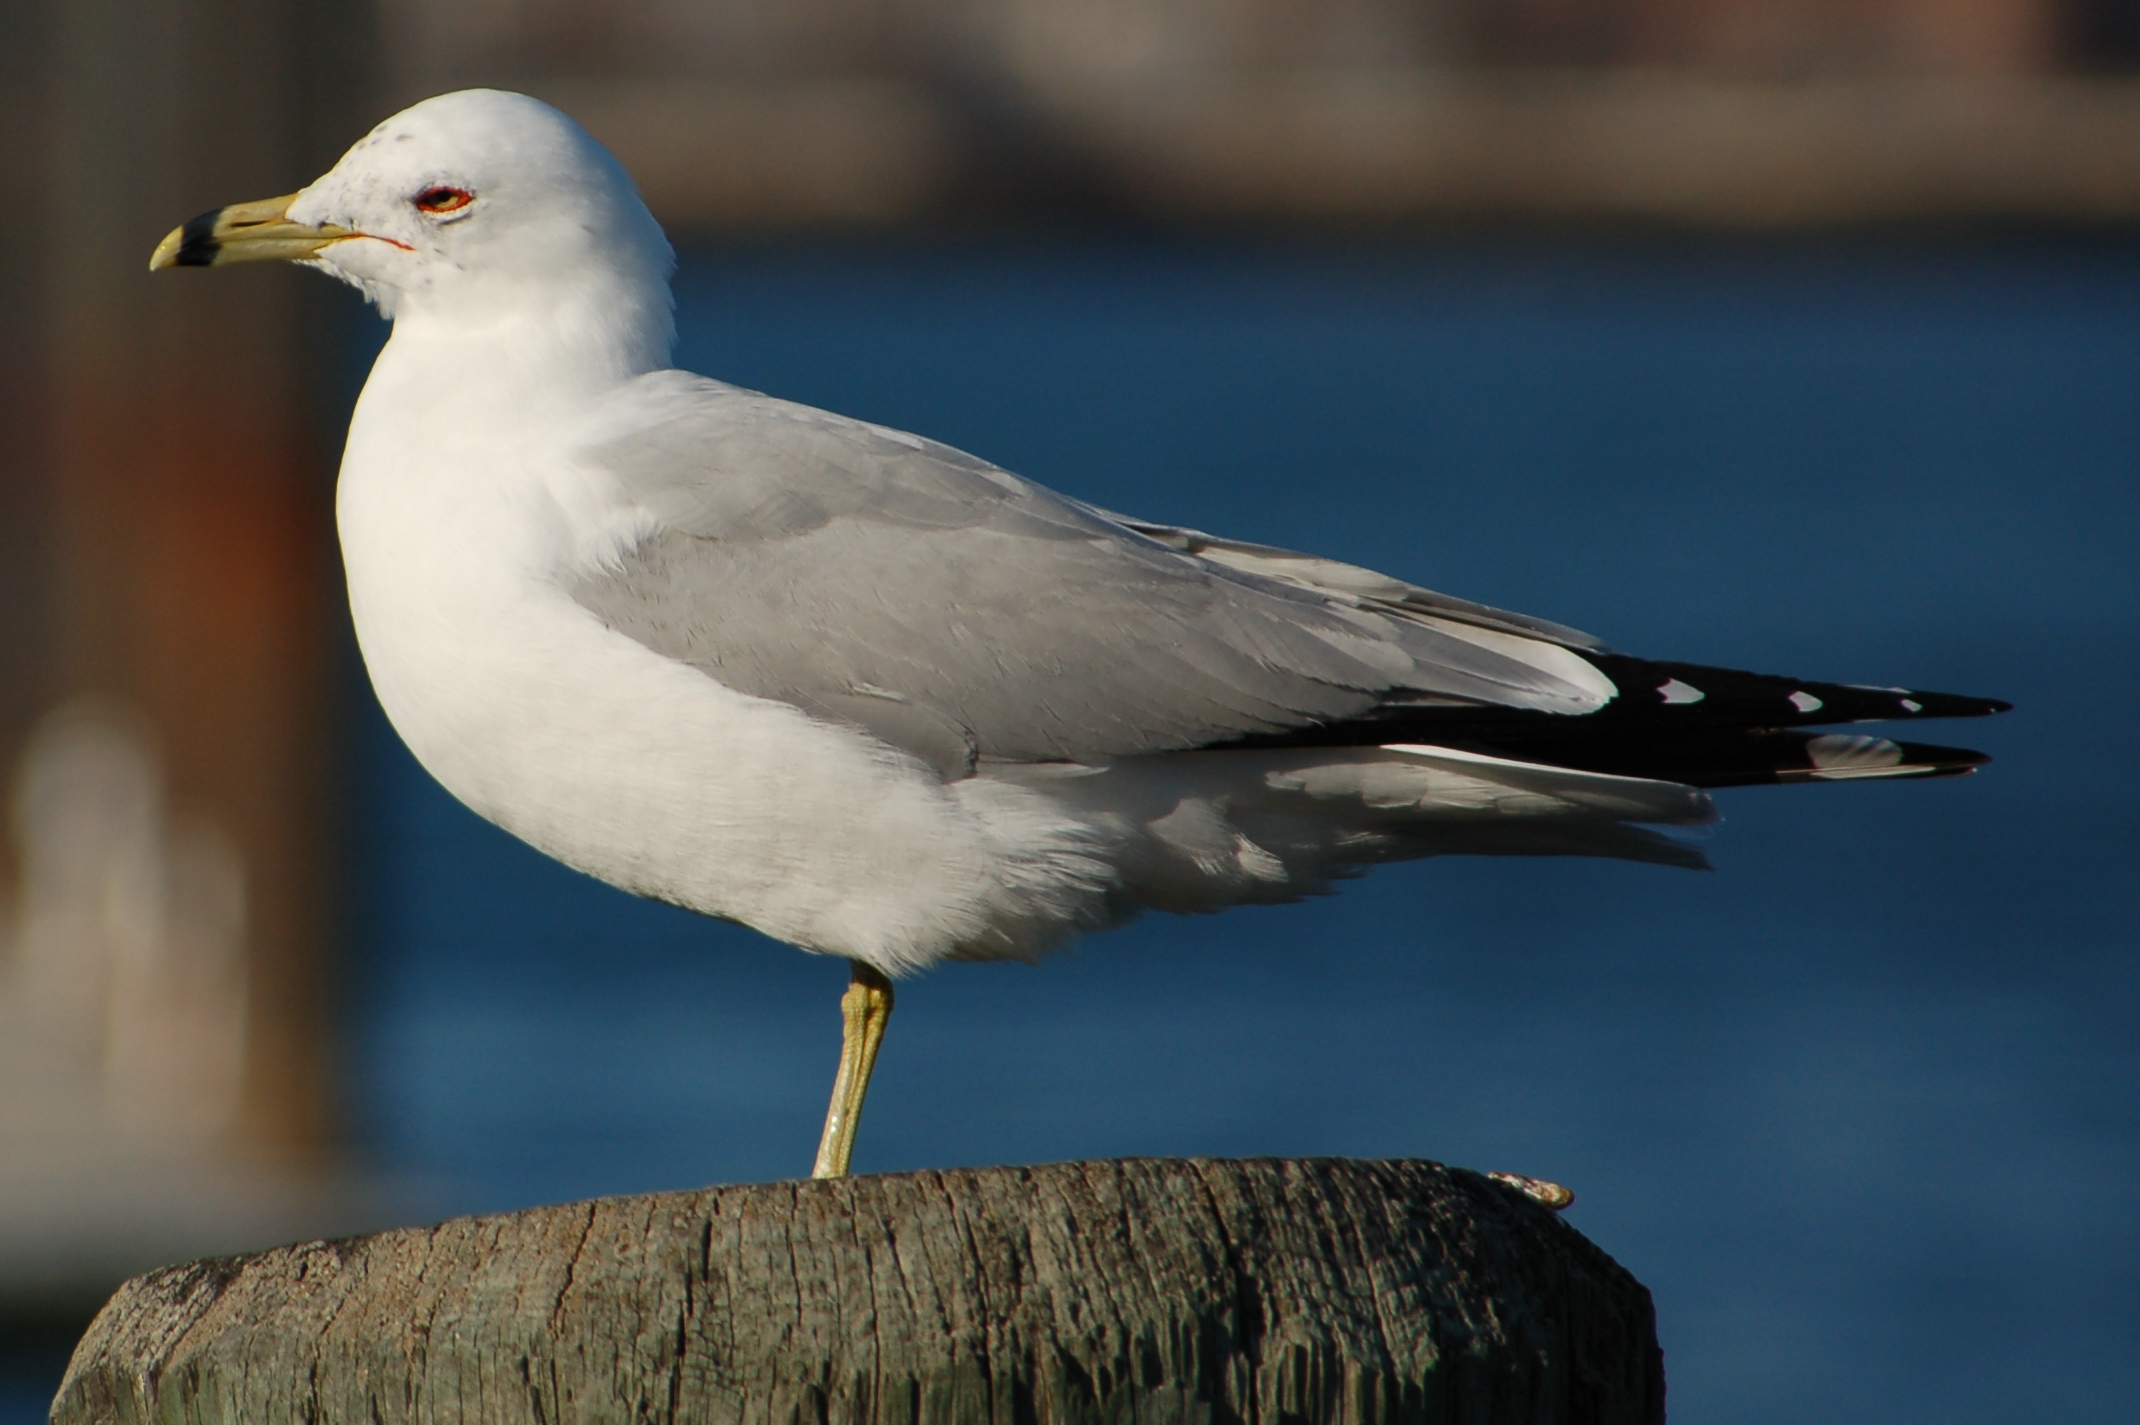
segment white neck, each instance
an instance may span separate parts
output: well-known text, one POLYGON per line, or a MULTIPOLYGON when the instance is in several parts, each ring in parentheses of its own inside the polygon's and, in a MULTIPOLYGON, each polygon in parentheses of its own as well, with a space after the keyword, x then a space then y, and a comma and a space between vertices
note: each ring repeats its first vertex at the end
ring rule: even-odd
POLYGON ((513 300, 484 301, 489 294, 458 290, 451 301, 427 300, 432 294, 412 292, 396 303, 393 334, 375 366, 373 382, 406 378, 451 386, 457 399, 489 402, 486 397, 525 399, 538 392, 545 404, 597 396, 636 376, 668 366, 674 334, 666 285, 606 277, 497 296, 513 300))

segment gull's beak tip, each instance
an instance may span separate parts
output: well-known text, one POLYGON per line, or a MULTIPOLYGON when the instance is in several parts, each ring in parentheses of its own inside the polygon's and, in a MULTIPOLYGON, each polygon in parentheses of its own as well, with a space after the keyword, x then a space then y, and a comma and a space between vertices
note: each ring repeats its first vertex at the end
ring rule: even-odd
POLYGON ((286 210, 298 195, 292 194, 255 202, 235 204, 201 214, 169 232, 153 251, 149 265, 151 272, 171 267, 210 266, 253 260, 304 260, 329 244, 352 235, 349 231, 330 224, 316 226, 289 221, 286 210))
POLYGON ((219 245, 213 234, 215 221, 222 211, 218 209, 199 216, 171 230, 156 246, 148 263, 151 272, 177 266, 213 266, 219 245))

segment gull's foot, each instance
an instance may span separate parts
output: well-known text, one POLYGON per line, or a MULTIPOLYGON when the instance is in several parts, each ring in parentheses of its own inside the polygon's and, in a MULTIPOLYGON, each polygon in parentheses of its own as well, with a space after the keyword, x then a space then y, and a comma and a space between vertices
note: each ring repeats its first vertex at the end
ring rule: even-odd
POLYGON ((1492 1180, 1512 1187, 1544 1206, 1556 1212, 1564 1210, 1574 1202, 1576 1196, 1570 1189, 1549 1181, 1506 1172, 1490 1172, 1486 1175, 1492 1180))

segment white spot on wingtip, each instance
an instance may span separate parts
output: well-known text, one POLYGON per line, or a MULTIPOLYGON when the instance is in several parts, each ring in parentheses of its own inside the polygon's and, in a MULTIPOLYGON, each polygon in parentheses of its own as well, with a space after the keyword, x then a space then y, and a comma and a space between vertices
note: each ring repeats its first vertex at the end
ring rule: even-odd
POLYGON ((1907 712, 1914 713, 1922 711, 1922 704, 1910 698, 1904 698, 1900 700, 1900 704, 1907 712))
POLYGON ((1824 706, 1821 699, 1801 690, 1793 692, 1789 697, 1789 701, 1801 714, 1807 714, 1818 710, 1824 706))
POLYGON ((1806 745, 1808 759, 1817 772, 1832 776, 1872 774, 1894 768, 1901 764, 1903 755, 1901 746, 1887 739, 1865 735, 1830 734, 1812 738, 1806 745))
POLYGON ((1702 701, 1707 696, 1704 692, 1675 678, 1668 681, 1657 689, 1664 703, 1669 705, 1678 704, 1690 704, 1702 701))

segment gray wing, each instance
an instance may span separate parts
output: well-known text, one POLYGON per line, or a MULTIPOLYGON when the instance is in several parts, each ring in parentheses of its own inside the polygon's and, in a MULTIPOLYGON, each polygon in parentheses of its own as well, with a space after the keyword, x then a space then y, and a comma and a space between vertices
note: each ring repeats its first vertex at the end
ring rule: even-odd
POLYGON ((629 387, 583 456, 613 474, 653 527, 616 565, 580 579, 572 595, 613 628, 734 688, 856 725, 958 777, 981 759, 1085 761, 1185 749, 1347 719, 1393 702, 1488 704, 1586 713, 1611 696, 1611 686, 1565 647, 1582 636, 1414 590, 1425 602, 1407 609, 1401 584, 1347 591, 1335 570, 1376 581, 1368 571, 1115 518, 935 442, 679 373, 663 372, 629 387), (1272 567, 1293 559, 1324 582, 1272 567))

